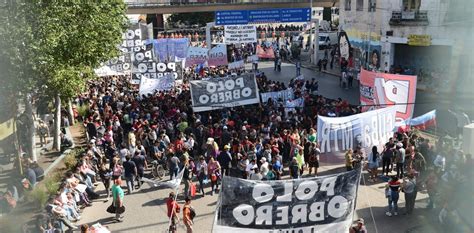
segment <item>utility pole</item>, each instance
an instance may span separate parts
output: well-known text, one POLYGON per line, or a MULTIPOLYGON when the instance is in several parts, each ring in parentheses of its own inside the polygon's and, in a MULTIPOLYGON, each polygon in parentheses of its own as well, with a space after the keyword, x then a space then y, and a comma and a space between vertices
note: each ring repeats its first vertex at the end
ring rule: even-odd
POLYGON ((368 38, 367 40, 368 44, 367 54, 365 64, 366 69, 368 69, 370 62, 370 51, 371 35, 373 23, 373 14, 375 7, 375 3, 372 2, 370 6, 369 7, 369 11, 372 17, 371 16, 371 21, 368 25, 369 29, 368 38))

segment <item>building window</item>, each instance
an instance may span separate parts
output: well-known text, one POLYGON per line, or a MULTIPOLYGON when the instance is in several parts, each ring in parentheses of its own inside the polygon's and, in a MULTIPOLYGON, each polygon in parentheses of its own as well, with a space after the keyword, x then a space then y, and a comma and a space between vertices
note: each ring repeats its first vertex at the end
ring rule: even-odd
POLYGON ((403 10, 406 11, 415 11, 419 10, 421 4, 421 0, 403 0, 403 10))
POLYGON ((357 0, 356 3, 356 11, 363 11, 364 0, 357 0))
POLYGON ((351 0, 345 0, 345 9, 344 7, 345 11, 351 11, 351 0))
POLYGON ((376 0, 368 0, 368 11, 371 12, 375 12, 376 10, 376 0))

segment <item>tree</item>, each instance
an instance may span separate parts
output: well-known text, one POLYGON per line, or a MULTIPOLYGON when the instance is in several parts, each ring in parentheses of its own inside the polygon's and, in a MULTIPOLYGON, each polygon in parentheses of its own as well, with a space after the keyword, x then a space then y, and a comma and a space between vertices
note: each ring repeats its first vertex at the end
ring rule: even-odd
MULTIPOLYGON (((18 104, 23 103, 25 109, 21 123, 22 127, 19 129, 23 136, 19 142, 30 156, 36 161, 36 156, 34 148, 35 140, 35 130, 31 104, 32 104, 32 98, 31 94, 37 87, 37 74, 33 60, 34 56, 30 47, 34 42, 31 26, 28 22, 26 16, 28 12, 25 2, 11 0, 3 3, 0 7, 0 45, 2 49, 0 51, 0 98, 4 99, 7 104, 6 109, 2 109, 2 114, 4 119, 17 118, 18 104)), ((14 122, 21 122, 17 120, 14 122)))
POLYGON ((100 63, 118 55, 119 51, 117 47, 122 39, 122 34, 127 27, 126 6, 123 1, 118 0, 102 2, 98 4, 93 1, 47 1, 35 0, 31 5, 32 27, 36 42, 35 54, 38 58, 38 69, 41 74, 41 84, 46 86, 45 93, 55 99, 55 121, 54 148, 60 150, 59 130, 60 126, 61 102, 69 100, 83 90, 87 80, 93 77, 93 68, 98 67, 100 63))
POLYGON ((60 142, 59 138, 61 102, 67 101, 84 89, 88 79, 94 78, 93 69, 98 67, 100 63, 118 55, 119 51, 117 47, 122 39, 122 34, 127 27, 126 6, 123 1, 117 0, 106 1, 99 4, 92 1, 72 1, 10 0, 4 9, 9 17, 2 17, 2 22, 6 23, 1 30, 1 38, 6 40, 4 48, 11 46, 7 52, 2 52, 2 58, 8 54, 8 59, 1 59, 1 64, 9 69, 5 80, 6 88, 12 87, 11 91, 13 98, 18 96, 31 94, 40 95, 47 95, 54 99, 55 105, 55 139, 54 148, 60 151, 60 142))
POLYGON ((196 24, 200 26, 204 26, 209 22, 213 22, 214 20, 214 12, 193 12, 191 13, 183 13, 173 14, 170 16, 168 20, 173 24, 181 23, 183 24, 190 25, 194 25, 196 24))

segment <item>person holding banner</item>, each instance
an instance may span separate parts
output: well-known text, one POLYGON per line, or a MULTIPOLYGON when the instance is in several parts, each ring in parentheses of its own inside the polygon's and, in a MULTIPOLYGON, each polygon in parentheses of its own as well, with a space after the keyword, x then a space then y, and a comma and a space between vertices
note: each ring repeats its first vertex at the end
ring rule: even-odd
POLYGON ((353 163, 355 160, 353 158, 353 153, 352 149, 349 149, 345 154, 345 162, 347 171, 349 171, 353 170, 353 163))
POLYGON ((177 231, 177 225, 179 221, 179 219, 180 207, 176 200, 176 196, 174 192, 170 192, 169 195, 169 196, 166 202, 167 208, 167 215, 170 220, 169 228, 169 232, 172 233, 176 233, 177 231))

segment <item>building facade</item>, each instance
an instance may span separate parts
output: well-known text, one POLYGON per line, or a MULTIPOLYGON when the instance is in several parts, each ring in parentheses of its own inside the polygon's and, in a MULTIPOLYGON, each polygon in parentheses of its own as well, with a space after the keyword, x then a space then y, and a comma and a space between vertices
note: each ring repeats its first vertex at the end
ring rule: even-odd
POLYGON ((474 1, 470 0, 340 0, 340 29, 346 31, 353 50, 354 65, 358 70, 361 66, 376 67, 381 71, 411 74, 418 75, 418 86, 426 89, 458 94, 462 93, 462 99, 471 99, 473 95, 473 51, 472 47, 473 39, 473 15, 474 1))

